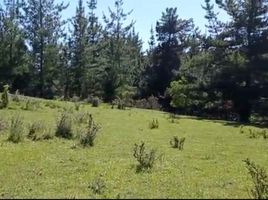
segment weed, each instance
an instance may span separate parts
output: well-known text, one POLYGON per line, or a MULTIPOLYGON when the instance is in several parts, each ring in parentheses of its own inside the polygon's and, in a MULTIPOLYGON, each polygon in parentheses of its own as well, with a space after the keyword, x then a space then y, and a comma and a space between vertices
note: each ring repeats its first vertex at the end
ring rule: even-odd
POLYGON ((23 141, 24 126, 23 125, 23 118, 19 115, 15 115, 17 116, 13 116, 11 119, 10 133, 8 139, 8 141, 10 141, 14 143, 18 143, 22 141, 23 141))
POLYGON ((80 102, 76 102, 74 103, 75 107, 75 110, 78 111, 79 111, 80 107, 81 107, 81 103, 80 102))
POLYGON ((73 138, 72 125, 72 120, 69 114, 65 113, 62 113, 57 123, 56 132, 55 134, 57 138, 58 137, 59 137, 67 139, 71 139, 73 138))
POLYGON ((153 150, 146 151, 145 147, 145 143, 143 141, 140 145, 136 144, 135 143, 134 151, 133 155, 139 163, 137 166, 136 171, 138 172, 142 171, 146 171, 152 169, 156 160, 156 150, 152 149, 153 150))
POLYGON ((38 121, 36 122, 35 122, 29 126, 29 131, 27 137, 32 140, 34 141, 45 140, 53 139, 54 136, 51 134, 51 130, 47 129, 43 122, 39 121, 38 121))
POLYGON ((175 137, 174 135, 173 140, 170 141, 170 143, 173 149, 174 148, 178 148, 179 150, 183 150, 184 147, 185 137, 184 137, 180 139, 176 136, 175 137))
POLYGON ((84 134, 83 133, 80 139, 80 143, 83 147, 87 147, 87 146, 91 147, 94 146, 94 141, 96 137, 98 130, 99 132, 100 127, 94 123, 92 116, 93 115, 89 115, 89 119, 88 126, 84 134))
POLYGON ((99 194, 99 195, 104 193, 106 188, 106 185, 104 181, 101 176, 100 176, 96 178, 89 184, 89 188, 93 191, 94 194, 99 194))
POLYGON ((75 121, 80 124, 85 123, 88 121, 89 115, 87 112, 78 112, 75 116, 75 121))
POLYGON ((152 129, 158 129, 159 127, 159 123, 157 119, 153 119, 149 124, 149 128, 152 129))
POLYGON ((99 98, 98 97, 94 97, 92 100, 92 107, 99 107, 99 106, 101 102, 99 98))
POLYGON ((9 103, 9 98, 8 94, 9 90, 8 91, 9 87, 8 85, 4 85, 4 89, 1 97, 1 103, 0 108, 7 108, 9 103))
POLYGON ((251 193, 255 199, 268 199, 268 176, 264 168, 262 168, 253 162, 248 159, 244 160, 244 161, 246 164, 246 166, 252 178, 254 186, 251 190, 251 193))

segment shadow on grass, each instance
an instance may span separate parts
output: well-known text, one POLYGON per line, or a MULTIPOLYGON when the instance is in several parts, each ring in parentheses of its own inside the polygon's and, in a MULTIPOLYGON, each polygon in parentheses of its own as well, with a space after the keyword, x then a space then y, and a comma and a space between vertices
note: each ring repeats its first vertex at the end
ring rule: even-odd
POLYGON ((246 126, 252 126, 258 128, 268 128, 268 120, 266 121, 257 122, 243 123, 235 121, 230 121, 218 119, 213 118, 209 118, 196 116, 182 116, 176 115, 176 119, 189 119, 201 121, 207 122, 211 122, 221 124, 224 126, 229 126, 237 128, 241 126, 241 125, 246 126))

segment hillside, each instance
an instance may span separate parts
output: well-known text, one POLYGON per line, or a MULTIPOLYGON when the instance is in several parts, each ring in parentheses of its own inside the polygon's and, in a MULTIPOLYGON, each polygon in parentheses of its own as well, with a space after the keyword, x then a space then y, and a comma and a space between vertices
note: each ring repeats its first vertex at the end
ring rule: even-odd
POLYGON ((254 127, 243 127, 244 133, 241 133, 240 125, 223 121, 209 121, 180 116, 172 117, 167 113, 157 111, 136 109, 132 108, 124 110, 112 109, 110 105, 104 104, 96 108, 88 104, 80 105, 79 110, 75 110, 75 104, 70 102, 50 101, 34 99, 30 101, 22 100, 18 102, 12 102, 8 109, 0 109, 0 123, 3 129, 0 133, 0 198, 250 198, 249 190, 253 187, 253 183, 243 160, 249 158, 261 166, 268 166, 267 141, 263 137, 251 138, 248 129, 258 130, 254 127), (70 113, 73 119, 73 125, 74 139, 68 140, 55 137, 49 140, 32 141, 26 137, 29 125, 36 121, 42 121, 49 129, 51 134, 55 133, 57 119, 64 110, 70 113), (102 127, 97 134, 94 146, 83 148, 79 143, 79 135, 87 123, 76 123, 78 116, 86 112, 92 114, 94 121, 102 127), (137 160, 132 156, 135 143, 139 144, 144 140, 146 149, 156 148, 157 159, 151 171, 136 173, 137 160), (23 141, 16 144, 6 140, 9 136, 11 117, 20 114, 23 118, 24 127, 22 131, 24 135, 23 141), (170 142, 173 136, 186 137, 184 149, 180 151, 171 147, 170 142), (157 119, 159 123, 159 129, 150 129, 149 124, 153 119, 157 119))

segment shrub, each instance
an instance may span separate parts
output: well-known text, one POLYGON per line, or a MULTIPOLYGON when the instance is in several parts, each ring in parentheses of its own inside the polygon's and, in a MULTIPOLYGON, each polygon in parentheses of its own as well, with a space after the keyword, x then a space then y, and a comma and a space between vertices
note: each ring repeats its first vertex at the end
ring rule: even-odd
POLYGON ((8 127, 8 123, 4 120, 0 118, 0 132, 4 130, 8 127))
POLYGON ((78 112, 75 116, 75 121, 80 124, 85 123, 88 121, 89 114, 85 112, 78 112))
POLYGON ((134 151, 133 155, 139 163, 137 166, 136 170, 137 172, 144 171, 152 169, 156 160, 156 150, 153 149, 148 151, 145 150, 145 143, 143 142, 139 145, 135 144, 134 151))
POLYGON ((263 132, 263 137, 264 139, 268 139, 268 132, 266 131, 263 132))
POLYGON ((62 113, 57 123, 56 132, 56 134, 55 132, 56 137, 59 137, 67 139, 71 139, 73 138, 72 125, 72 120, 68 113, 62 113))
POLYGON ((100 177, 95 178, 89 185, 89 187, 93 192, 95 194, 99 194, 99 195, 104 193, 106 186, 104 180, 100 177))
POLYGON ((32 123, 29 127, 29 131, 27 137, 32 140, 34 141, 45 140, 53 139, 53 134, 51 134, 51 130, 47 129, 43 122, 39 121, 32 123))
POLYGON ((81 104, 80 102, 76 102, 74 103, 75 107, 75 110, 78 111, 79 111, 81 104))
POLYGON ((161 106, 158 102, 158 98, 153 96, 150 96, 147 100, 149 107, 149 109, 156 109, 160 110, 161 108, 161 106))
POLYGON ((262 168, 253 162, 248 159, 244 160, 244 161, 246 164, 246 166, 252 178, 254 186, 251 190, 251 193, 255 199, 268 199, 268 176, 264 168, 262 168))
POLYGON ((92 97, 92 101, 91 104, 92 102, 92 107, 99 107, 99 106, 101 102, 101 101, 98 97, 94 97, 93 99, 92 97))
POLYGON ((86 128, 86 133, 82 134, 80 140, 80 144, 84 147, 93 147, 94 145, 94 141, 96 137, 98 130, 99 132, 100 127, 94 123, 92 116, 93 115, 89 115, 89 120, 87 130, 86 128))
MULTIPOLYGON (((50 108, 53 109, 58 108, 62 108, 54 102, 52 101, 46 101, 45 104, 45 106, 50 108)), ((65 107, 64 106, 64 108, 65 108, 65 107)))
POLYGON ((11 119, 10 133, 8 139, 8 141, 10 141, 14 143, 18 143, 22 141, 23 141, 24 126, 23 125, 23 118, 19 115, 15 115, 17 116, 13 116, 11 119))
POLYGON ((118 97, 118 98, 113 101, 112 104, 112 110, 116 104, 117 105, 117 109, 124 110, 126 109, 126 105, 123 99, 122 99, 118 97))
POLYGON ((149 128, 152 129, 158 129, 159 127, 159 123, 157 119, 153 119, 149 124, 149 128))
POLYGON ((240 127, 240 134, 244 134, 245 133, 244 126, 242 124, 240 127))
POLYGON ((257 131, 252 129, 249 129, 249 138, 253 139, 261 137, 260 136, 260 132, 257 131))
POLYGON ((20 96, 19 98, 20 93, 19 95, 19 90, 16 90, 12 100, 15 102, 20 102, 20 96))
POLYGON ((69 100, 72 102, 77 102, 81 99, 77 96, 74 96, 69 100))
POLYGON ((183 150, 184 147, 185 137, 184 137, 180 139, 176 136, 175 137, 174 135, 173 140, 170 141, 170 143, 173 149, 174 148, 178 148, 179 150, 183 150))
POLYGON ((268 139, 268 134, 267 130, 263 130, 258 133, 265 139, 268 139))
POLYGON ((1 97, 1 103, 0 107, 3 108, 7 108, 9 103, 9 98, 8 94, 9 90, 8 91, 9 87, 8 85, 4 85, 4 89, 1 97))

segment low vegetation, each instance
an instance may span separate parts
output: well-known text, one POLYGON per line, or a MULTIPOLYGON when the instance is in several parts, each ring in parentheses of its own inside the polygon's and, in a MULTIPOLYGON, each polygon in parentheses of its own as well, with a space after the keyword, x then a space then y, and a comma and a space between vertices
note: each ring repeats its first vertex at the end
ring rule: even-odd
POLYGON ((149 124, 149 128, 152 129, 158 129, 159 128, 159 124, 158 119, 153 119, 149 124))
POLYGON ((55 135, 57 137, 59 137, 67 139, 72 139, 74 135, 72 128, 72 119, 70 115, 68 113, 64 112, 65 113, 62 113, 57 122, 56 130, 55 135))
POLYGON ((246 163, 246 166, 252 179, 254 185, 252 189, 250 190, 253 198, 256 199, 268 199, 268 175, 265 169, 257 165, 252 161, 251 161, 248 159, 247 158, 244 162, 246 163))
POLYGON ((0 196, 4 198, 74 198, 195 198, 265 198, 266 179, 265 170, 248 163, 248 168, 253 179, 250 179, 240 161, 248 157, 253 157, 265 167, 268 163, 264 156, 268 141, 263 139, 268 130, 246 125, 242 129, 236 123, 232 124, 224 121, 212 121, 195 119, 183 116, 175 116, 176 123, 169 123, 169 113, 147 110, 141 110, 133 108, 123 111, 116 109, 110 109, 110 105, 104 104, 100 105, 97 109, 87 104, 83 105, 83 109, 75 110, 74 102, 54 101, 48 101, 40 99, 30 99, 37 102, 40 106, 38 110, 26 110, 22 108, 28 98, 21 96, 19 102, 10 101, 7 109, 2 109, 0 113, 1 124, 0 145, 0 157, 2 161, 0 168, 0 179, 4 184, 0 185, 0 196), (148 127, 148 120, 153 120, 155 125, 161 121, 161 127, 152 131, 148 127), (250 139, 250 130, 256 132, 259 139, 250 139), (172 136, 176 131, 185 136, 172 136), (182 151, 179 155, 173 148, 182 151), (16 178, 18 170, 20 174, 20 179, 16 178), (187 148, 183 147, 187 140, 187 148), (249 187, 251 189, 250 197, 248 191, 249 187), (135 141, 144 141, 139 144, 135 141))
POLYGON ((23 141, 24 127, 23 118, 18 114, 14 116, 12 116, 11 120, 10 131, 8 139, 8 141, 10 141, 14 143, 18 143, 23 141))
POLYGON ((176 136, 174 136, 172 140, 171 139, 170 143, 172 147, 172 148, 176 148, 180 150, 183 150, 184 148, 185 137, 184 137, 180 139, 176 136))
POLYGON ((86 133, 82 133, 80 140, 80 144, 84 147, 92 147, 94 146, 94 142, 98 132, 100 128, 100 126, 95 124, 95 121, 94 123, 92 115, 89 115, 89 120, 88 125, 85 131, 84 132, 86 133))
POLYGON ((138 172, 151 170, 153 167, 155 163, 156 159, 156 151, 155 149, 149 150, 148 151, 145 147, 145 143, 143 141, 140 145, 136 144, 135 143, 134 151, 133 155, 136 160, 138 161, 138 166, 137 164, 136 171, 138 172))

